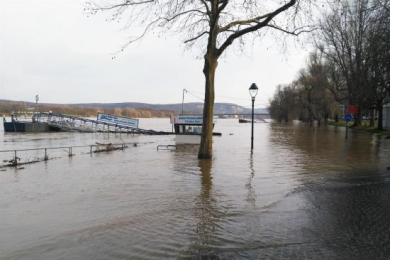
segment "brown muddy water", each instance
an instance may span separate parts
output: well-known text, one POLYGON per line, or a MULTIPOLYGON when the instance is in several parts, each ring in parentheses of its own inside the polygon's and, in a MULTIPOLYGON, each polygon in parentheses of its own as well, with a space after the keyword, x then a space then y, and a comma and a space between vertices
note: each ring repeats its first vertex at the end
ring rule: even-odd
MULTIPOLYGON (((21 169, 0 167, 0 259, 388 259, 390 255, 390 216, 389 139, 364 132, 351 132, 348 141, 344 140, 344 128, 327 127, 313 128, 296 125, 284 125, 273 123, 255 123, 255 151, 250 154, 250 124, 239 124, 237 120, 218 119, 214 131, 223 132, 223 137, 214 137, 214 158, 211 162, 197 160, 196 148, 178 147, 177 151, 157 151, 157 145, 174 144, 173 136, 139 136, 67 133, 33 134, 5 134, 0 130, 0 150, 25 148, 96 144, 94 142, 139 142, 139 146, 120 151, 90 155, 87 149, 74 149, 75 157, 69 158, 66 151, 49 151, 51 160, 25 166, 21 169)), ((168 119, 141 119, 141 128, 171 129, 168 119)), ((20 155, 23 161, 42 156, 41 152, 28 152, 20 155)), ((11 159, 12 154, 0 154, 1 159, 11 159)))

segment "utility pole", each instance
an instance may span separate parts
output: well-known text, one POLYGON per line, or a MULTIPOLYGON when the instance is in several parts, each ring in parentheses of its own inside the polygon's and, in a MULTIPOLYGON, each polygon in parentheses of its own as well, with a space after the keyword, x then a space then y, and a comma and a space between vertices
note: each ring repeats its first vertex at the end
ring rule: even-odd
MULTIPOLYGON (((35 96, 36 107, 35 105, 35 111, 39 111, 38 108, 39 96, 37 93, 35 96)), ((33 117, 33 121, 34 123, 35 119, 36 112, 33 112, 33 116, 32 119, 33 117)))
POLYGON ((187 91, 184 87, 182 94, 182 104, 181 115, 185 114, 184 113, 184 97, 187 92, 187 91))

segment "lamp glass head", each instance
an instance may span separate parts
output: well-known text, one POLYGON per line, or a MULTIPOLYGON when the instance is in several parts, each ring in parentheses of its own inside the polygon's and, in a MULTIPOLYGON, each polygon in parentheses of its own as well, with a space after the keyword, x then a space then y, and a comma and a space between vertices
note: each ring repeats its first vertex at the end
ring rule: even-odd
POLYGON ((249 93, 252 98, 255 98, 258 92, 258 88, 256 84, 257 83, 252 83, 249 89, 249 93))

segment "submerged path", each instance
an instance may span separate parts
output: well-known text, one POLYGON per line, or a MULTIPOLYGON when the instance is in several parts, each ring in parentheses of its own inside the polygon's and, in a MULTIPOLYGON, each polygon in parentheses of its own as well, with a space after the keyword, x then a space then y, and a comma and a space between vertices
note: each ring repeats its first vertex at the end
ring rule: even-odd
MULTIPOLYGON (((10 168, 0 173, 0 259, 390 259, 390 173, 390 144, 387 138, 353 130, 346 141, 343 128, 330 127, 312 128, 296 125, 267 124, 259 123, 255 125, 255 150, 250 154, 250 124, 240 124, 235 120, 219 120, 214 127, 227 136, 214 138, 214 159, 210 161, 198 160, 196 147, 188 147, 170 152, 155 150, 158 144, 174 144, 172 136, 163 136, 65 133, 41 135, 0 135, 0 149, 10 149, 14 146, 41 147, 48 145, 70 145, 131 139, 149 143, 126 152, 104 153, 30 165, 21 170, 10 168)), ((160 130, 169 127, 169 119, 146 120, 146 127, 154 127, 160 130)))

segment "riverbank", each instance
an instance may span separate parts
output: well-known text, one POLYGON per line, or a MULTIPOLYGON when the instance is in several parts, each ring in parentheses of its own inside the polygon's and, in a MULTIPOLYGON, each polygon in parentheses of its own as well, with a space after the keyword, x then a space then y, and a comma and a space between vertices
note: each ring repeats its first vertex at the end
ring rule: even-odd
MULTIPOLYGON (((388 136, 390 136, 390 130, 386 130, 386 129, 381 130, 375 127, 370 127, 369 121, 362 121, 362 125, 360 126, 355 126, 354 127, 353 122, 349 122, 348 125, 349 128, 358 131, 365 131, 371 133, 388 136)), ((340 121, 336 122, 332 120, 330 121, 328 121, 328 125, 339 127, 345 127, 346 125, 345 121, 340 121)))

